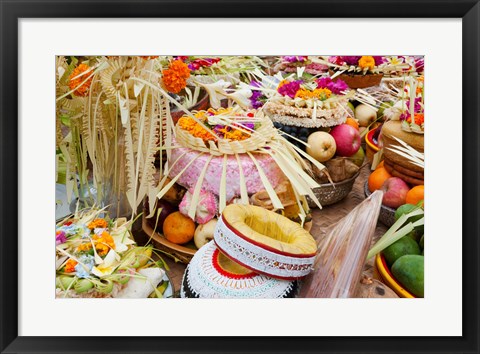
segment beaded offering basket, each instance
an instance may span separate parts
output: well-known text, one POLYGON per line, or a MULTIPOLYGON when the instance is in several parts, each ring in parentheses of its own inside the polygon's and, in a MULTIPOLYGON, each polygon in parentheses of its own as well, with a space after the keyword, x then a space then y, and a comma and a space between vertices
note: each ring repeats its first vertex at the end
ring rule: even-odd
POLYGON ((218 249, 213 241, 200 248, 185 271, 180 292, 181 298, 293 298, 296 290, 296 282, 280 280, 263 275, 257 274, 246 268, 232 261, 222 253, 218 249))
MULTIPOLYGON (((320 202, 322 206, 332 205, 342 200, 349 194, 353 187, 355 181, 359 174, 359 172, 352 177, 343 181, 335 183, 325 183, 320 185, 320 187, 313 190, 317 198, 320 202)), ((307 200, 309 207, 314 208, 317 206, 307 195, 307 200)))

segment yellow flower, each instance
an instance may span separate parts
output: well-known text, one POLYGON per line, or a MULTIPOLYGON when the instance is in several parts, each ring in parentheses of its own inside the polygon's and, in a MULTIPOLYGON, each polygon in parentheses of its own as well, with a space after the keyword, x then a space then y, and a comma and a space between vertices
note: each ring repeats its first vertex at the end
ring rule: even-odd
POLYGON ((375 59, 371 56, 362 56, 359 61, 358 64, 362 69, 368 68, 372 71, 375 65, 375 59))
POLYGON ((92 247, 91 243, 82 243, 84 244, 80 244, 77 248, 77 251, 87 251, 91 249, 92 247))
POLYGON ((330 97, 332 92, 329 89, 325 88, 318 88, 312 91, 304 89, 302 89, 298 90, 295 96, 304 99, 319 99, 324 100, 330 97))

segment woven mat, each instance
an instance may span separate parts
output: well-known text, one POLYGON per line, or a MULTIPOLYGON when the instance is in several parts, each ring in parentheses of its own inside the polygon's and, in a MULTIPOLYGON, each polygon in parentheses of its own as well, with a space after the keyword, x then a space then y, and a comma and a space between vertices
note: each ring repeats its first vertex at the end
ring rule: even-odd
MULTIPOLYGON (((364 190, 364 184, 367 179, 369 174, 368 166, 364 166, 361 171, 355 182, 352 190, 346 198, 340 202, 320 209, 313 209, 312 213, 313 219, 313 224, 311 232, 317 242, 321 241, 330 228, 337 222, 349 213, 351 210, 365 199, 364 190)), ((170 268, 169 275, 174 287, 174 291, 179 291, 183 275, 186 265, 181 263, 176 263, 168 257, 163 257, 170 268)), ((387 231, 387 227, 378 222, 372 243, 374 243, 387 231)), ((371 277, 373 276, 373 270, 374 258, 372 257, 365 265, 363 273, 371 277)))

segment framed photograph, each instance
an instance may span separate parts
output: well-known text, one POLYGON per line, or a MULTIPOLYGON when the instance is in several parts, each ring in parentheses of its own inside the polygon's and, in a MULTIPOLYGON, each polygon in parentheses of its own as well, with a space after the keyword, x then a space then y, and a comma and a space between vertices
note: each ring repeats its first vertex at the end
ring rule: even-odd
POLYGON ((478 353, 478 251, 479 27, 480 7, 478 0, 458 1, 368 1, 234 2, 208 1, 1 1, 1 164, 0 175, 1 353, 71 352, 84 353, 256 352, 279 353, 412 353, 425 352, 478 353), (421 286, 417 272, 404 276, 397 258, 407 259, 388 246, 408 238, 416 262, 422 262, 421 286), (336 212, 316 187, 323 177, 337 197, 346 187, 345 211, 336 212), (343 143, 349 131, 365 139, 365 154, 357 164, 354 157, 363 148, 343 143), (421 137, 421 148, 412 148, 417 140, 388 139, 389 128, 421 137), (360 297, 358 282, 366 269, 372 284, 360 297), (377 205, 373 215, 360 207, 364 199, 377 205), (333 243, 344 237, 354 247, 335 249, 333 243), (287 234, 293 225, 301 226, 292 242, 287 234), (337 176, 334 159, 343 162, 342 178, 337 176), (126 209, 136 210, 139 216, 123 218, 126 209), (384 242, 370 243, 373 234, 384 242), (56 244, 50 241, 55 224, 56 244), (320 175, 325 163, 330 174, 320 175), (413 208, 399 213, 405 203, 413 208), (331 274, 337 286, 326 280, 331 274))

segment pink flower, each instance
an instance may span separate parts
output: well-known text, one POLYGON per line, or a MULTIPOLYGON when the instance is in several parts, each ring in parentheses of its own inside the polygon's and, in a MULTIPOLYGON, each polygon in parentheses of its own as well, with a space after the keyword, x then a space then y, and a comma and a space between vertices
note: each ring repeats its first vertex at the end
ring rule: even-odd
POLYGON ((318 88, 327 88, 335 94, 342 94, 342 92, 349 89, 348 85, 342 80, 338 79, 334 81, 329 77, 323 77, 317 80, 316 79, 317 87, 318 88))
POLYGON ((57 231, 56 234, 56 245, 58 245, 66 242, 67 240, 66 235, 64 231, 57 231))
POLYGON ((385 62, 386 62, 385 58, 382 56, 373 56, 373 57, 375 61, 375 65, 378 66, 384 63, 385 62))
POLYGON ((346 64, 351 65, 358 65, 358 61, 360 60, 361 56, 342 56, 338 58, 341 58, 346 64))
POLYGON ((342 80, 338 79, 334 82, 330 83, 327 87, 332 93, 337 94, 342 94, 342 92, 349 89, 348 85, 342 80))
POLYGON ((316 80, 317 86, 317 88, 327 88, 329 84, 333 83, 332 82, 332 79, 329 77, 323 77, 321 78, 316 80))
POLYGON ((278 92, 282 95, 284 96, 288 96, 293 99, 295 96, 296 92, 300 89, 300 85, 302 82, 301 80, 297 80, 295 81, 289 82, 284 84, 278 88, 278 92))

